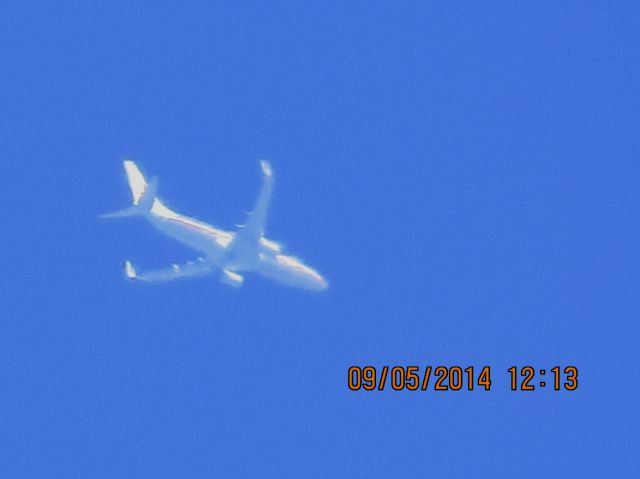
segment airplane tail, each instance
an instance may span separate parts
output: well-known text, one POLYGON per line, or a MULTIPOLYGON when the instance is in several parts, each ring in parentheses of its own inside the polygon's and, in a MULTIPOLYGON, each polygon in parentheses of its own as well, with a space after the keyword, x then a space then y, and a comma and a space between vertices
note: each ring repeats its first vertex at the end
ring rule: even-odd
POLYGON ((138 205, 146 190, 148 185, 144 176, 140 170, 134 162, 130 160, 124 160, 123 165, 126 173, 129 186, 132 194, 133 203, 134 207, 138 205))
POLYGON ((116 218, 143 215, 149 212, 153 205, 156 199, 158 182, 157 177, 152 178, 148 183, 145 178, 135 163, 130 160, 126 160, 123 165, 126 173, 128 182, 132 195, 132 206, 118 211, 101 215, 104 218, 116 218))

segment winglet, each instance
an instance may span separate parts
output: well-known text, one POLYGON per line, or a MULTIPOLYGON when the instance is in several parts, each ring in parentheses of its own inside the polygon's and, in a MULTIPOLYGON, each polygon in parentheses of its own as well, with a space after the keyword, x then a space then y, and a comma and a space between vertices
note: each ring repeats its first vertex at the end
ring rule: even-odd
POLYGON ((128 279, 135 279, 137 274, 132 264, 128 259, 125 263, 125 273, 128 279))
POLYGON ((263 172, 264 176, 268 177, 272 177, 273 176, 273 172, 270 163, 266 160, 260 160, 260 164, 262 172, 263 172))

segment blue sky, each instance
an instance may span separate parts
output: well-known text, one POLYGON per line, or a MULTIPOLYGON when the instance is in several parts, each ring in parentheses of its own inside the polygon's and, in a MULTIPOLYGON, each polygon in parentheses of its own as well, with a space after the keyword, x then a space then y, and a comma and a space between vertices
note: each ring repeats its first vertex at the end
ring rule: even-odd
POLYGON ((630 477, 640 468, 637 370, 640 308, 639 195, 639 8, 635 2, 402 2, 152 2, 71 3, 14 2, 0 7, 0 110, 2 246, 0 285, 0 476, 10 478, 73 477, 630 477), (326 275, 332 287, 324 294, 307 294, 251 276, 239 292, 208 278, 151 286, 125 282, 121 264, 128 258, 149 269, 191 259, 195 254, 136 221, 104 222, 97 215, 127 205, 129 197, 120 162, 129 156, 160 180, 159 195, 169 206, 224 228, 232 228, 253 204, 260 180, 257 159, 269 158, 278 178, 267 232, 326 275), (490 392, 351 392, 346 385, 349 365, 491 365, 493 386, 490 392), (529 364, 541 369, 575 364, 581 373, 578 391, 509 392, 508 367, 529 364))

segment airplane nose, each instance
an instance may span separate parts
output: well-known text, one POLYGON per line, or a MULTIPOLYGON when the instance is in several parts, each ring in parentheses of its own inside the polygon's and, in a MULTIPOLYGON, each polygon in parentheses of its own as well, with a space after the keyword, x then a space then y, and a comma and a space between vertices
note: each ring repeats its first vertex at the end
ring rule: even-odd
POLYGON ((317 275, 313 277, 313 289, 317 290, 318 291, 323 291, 327 289, 328 288, 328 284, 327 280, 323 277, 319 275, 317 275))

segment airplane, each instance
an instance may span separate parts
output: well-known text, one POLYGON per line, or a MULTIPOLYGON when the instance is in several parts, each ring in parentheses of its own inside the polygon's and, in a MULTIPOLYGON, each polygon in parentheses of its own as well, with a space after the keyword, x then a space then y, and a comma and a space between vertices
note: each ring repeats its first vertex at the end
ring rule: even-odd
POLYGON ((157 197, 158 181, 156 176, 147 182, 137 165, 132 160, 125 160, 123 164, 133 199, 131 207, 101 216, 105 218, 142 217, 161 232, 198 251, 200 255, 197 259, 182 265, 173 264, 170 268, 147 272, 140 274, 128 259, 125 263, 125 274, 129 279, 145 282, 164 282, 188 277, 203 276, 219 273, 222 283, 235 287, 243 286, 245 273, 256 273, 282 284, 313 291, 327 290, 328 283, 322 275, 296 258, 283 253, 281 244, 265 238, 265 225, 274 183, 274 175, 270 163, 261 159, 260 164, 263 176, 263 183, 253 211, 249 213, 246 223, 233 232, 221 230, 206 223, 178 213, 165 206, 157 197))

